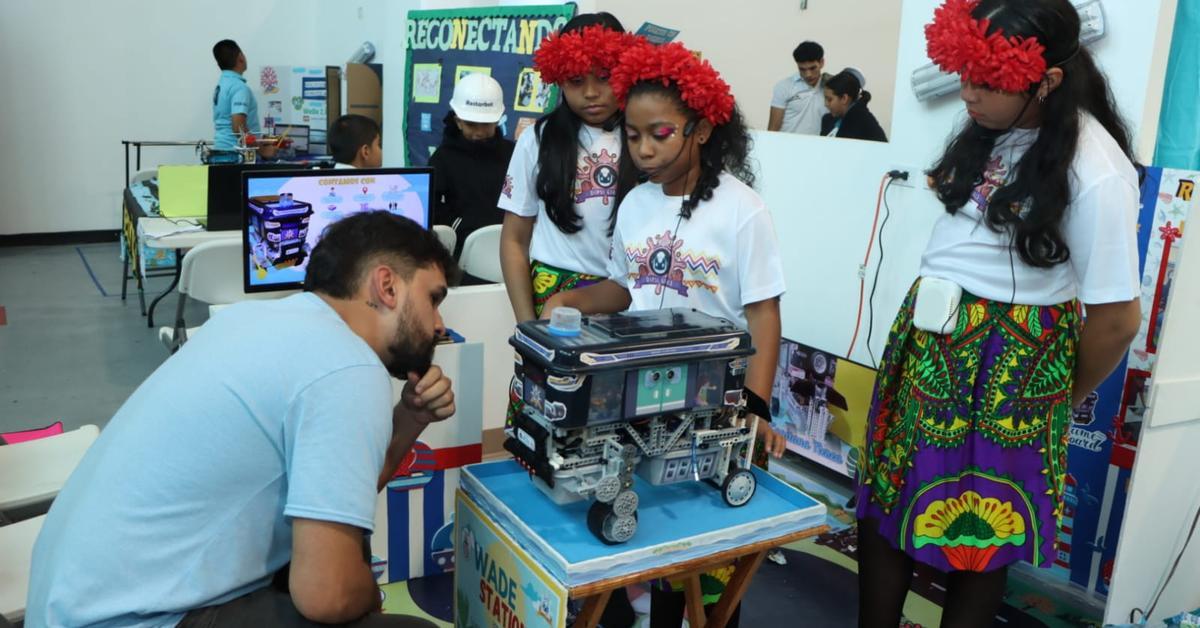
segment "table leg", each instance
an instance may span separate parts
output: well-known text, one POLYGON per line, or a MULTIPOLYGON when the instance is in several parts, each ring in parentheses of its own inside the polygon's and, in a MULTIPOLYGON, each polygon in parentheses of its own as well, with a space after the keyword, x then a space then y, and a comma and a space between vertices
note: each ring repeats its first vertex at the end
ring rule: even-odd
POLYGON ((612 594, 612 590, 608 590, 592 596, 587 599, 581 612, 577 617, 572 628, 596 628, 612 594))
POLYGON ((731 616, 733 611, 741 601, 753 577, 762 563, 768 551, 764 550, 739 558, 736 562, 735 570, 717 604, 708 618, 707 628, 724 628, 731 616))
POLYGON ((122 281, 121 300, 123 303, 126 299, 127 293, 127 284, 129 277, 129 260, 128 247, 126 247, 126 251, 123 251, 123 262, 122 281))
POLYGON ((155 308, 160 301, 174 290, 179 282, 181 270, 183 254, 183 249, 175 249, 176 259, 176 263, 172 280, 170 284, 165 291, 151 302, 148 312, 148 327, 153 328, 154 324, 153 320, 155 308))
POLYGON ((685 596, 689 627, 692 628, 704 628, 707 622, 704 606, 703 593, 700 580, 701 572, 696 572, 687 576, 684 581, 685 596))

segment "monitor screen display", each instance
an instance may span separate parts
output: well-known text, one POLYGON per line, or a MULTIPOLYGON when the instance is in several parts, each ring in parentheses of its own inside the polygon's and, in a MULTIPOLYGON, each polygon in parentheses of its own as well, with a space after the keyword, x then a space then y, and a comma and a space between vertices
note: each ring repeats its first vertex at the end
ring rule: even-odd
POLYGON ((297 154, 308 154, 310 150, 310 127, 306 125, 275 124, 275 135, 279 137, 285 137, 291 141, 291 145, 297 154))
POLYGON ((364 169, 246 172, 243 177, 242 189, 244 261, 243 265, 244 289, 249 293, 302 288, 308 258, 326 227, 344 217, 364 211, 383 210, 408 218, 428 229, 433 171, 429 168, 364 169))

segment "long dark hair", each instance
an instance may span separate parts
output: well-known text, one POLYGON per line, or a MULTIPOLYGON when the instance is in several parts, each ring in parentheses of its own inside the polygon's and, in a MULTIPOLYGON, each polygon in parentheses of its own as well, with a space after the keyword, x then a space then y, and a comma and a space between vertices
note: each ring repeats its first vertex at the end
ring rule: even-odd
MULTIPOLYGON (((730 120, 723 124, 715 126, 706 143, 701 145, 699 154, 700 170, 698 179, 692 191, 684 200, 679 214, 688 220, 700 202, 710 200, 719 184, 719 175, 723 172, 728 172, 749 186, 754 186, 755 175, 749 160, 749 154, 752 143, 743 116, 735 104, 730 120)), ((626 97, 626 103, 640 95, 662 95, 673 101, 680 112, 688 116, 689 136, 699 121, 699 115, 685 104, 675 83, 664 85, 658 80, 638 82, 630 88, 626 97)), ((623 161, 629 151, 625 150, 622 155, 623 161)))
MULTIPOLYGON (((1069 0, 982 0, 972 12, 973 17, 990 19, 988 34, 1000 29, 1005 36, 1035 37, 1046 49, 1043 54, 1048 66, 1062 68, 1063 82, 1045 98, 1041 113, 1042 123, 1036 139, 1015 167, 1016 178, 994 191, 985 209, 986 224, 995 231, 1009 231, 1020 258, 1030 266, 1046 268, 1068 261, 1070 254, 1060 229, 1071 195, 1069 175, 1077 148, 1082 114, 1090 114, 1109 132, 1125 155, 1133 160, 1127 128, 1119 115, 1107 80, 1095 65, 1092 55, 1079 44, 1080 20, 1069 0), (1028 212, 1020 211, 1028 202, 1028 212)), ((961 130, 927 174, 933 179, 936 195, 951 215, 964 206, 980 181, 996 140, 1006 132, 987 129, 971 121, 961 130)), ((1039 86, 1034 84, 1025 95, 1033 99, 1039 86)))
POLYGON ((871 96, 870 92, 862 89, 862 85, 857 76, 852 72, 847 70, 843 70, 826 81, 824 87, 831 90, 837 96, 849 96, 852 103, 858 103, 864 105, 870 102, 871 96))
MULTIPOLYGON (((536 180, 536 193, 544 203, 548 216, 559 230, 568 235, 582 230, 582 218, 575 209, 574 194, 580 146, 578 136, 583 123, 582 119, 571 110, 564 98, 560 98, 558 105, 535 123, 535 131, 539 140, 538 169, 536 180)), ((599 25, 618 32, 626 32, 621 23, 609 12, 576 15, 564 25, 560 32, 572 32, 588 26, 599 25)), ((618 168, 617 194, 609 215, 609 233, 611 234, 619 205, 628 191, 636 185, 637 170, 627 166, 623 158, 618 168)), ((605 125, 606 131, 622 126, 618 118, 605 125)), ((623 149, 624 141, 622 129, 621 145, 623 149)))

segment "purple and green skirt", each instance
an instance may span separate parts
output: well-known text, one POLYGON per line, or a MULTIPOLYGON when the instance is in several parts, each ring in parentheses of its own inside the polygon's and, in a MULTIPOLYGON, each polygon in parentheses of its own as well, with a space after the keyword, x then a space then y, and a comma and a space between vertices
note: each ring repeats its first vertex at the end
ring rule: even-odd
POLYGON ((858 519, 877 519, 880 533, 896 547, 920 562, 945 571, 991 571, 1021 560, 1049 568, 1054 560, 1057 527, 1062 512, 1076 351, 1081 323, 1080 305, 1076 300, 1046 307, 993 302, 964 292, 955 329, 946 335, 917 330, 911 323, 917 285, 913 285, 893 325, 882 360, 868 422, 865 463, 858 491, 858 519))

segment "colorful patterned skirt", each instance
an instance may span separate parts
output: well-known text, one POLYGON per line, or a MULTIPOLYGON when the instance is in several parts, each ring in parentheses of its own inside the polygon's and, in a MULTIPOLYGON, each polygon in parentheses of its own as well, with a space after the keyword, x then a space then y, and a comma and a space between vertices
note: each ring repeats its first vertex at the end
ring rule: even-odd
POLYGON ((582 288, 603 281, 604 277, 562 269, 533 260, 531 264, 531 279, 532 283, 535 315, 540 317, 546 302, 555 294, 578 288, 582 288))
POLYGON ((1081 317, 1078 300, 1047 307, 999 303, 964 293, 954 331, 944 336, 912 327, 914 283, 891 330, 882 361, 869 418, 866 462, 858 492, 857 517, 878 519, 880 534, 916 560, 942 570, 989 571, 1023 560, 1040 567, 1051 567, 1064 492, 1072 390, 1081 317))
MULTIPOLYGON (((547 301, 553 296, 558 293, 589 286, 602 281, 604 277, 571 271, 559 268, 533 260, 530 271, 532 284, 535 316, 540 317, 547 301)), ((514 377, 510 390, 510 397, 506 415, 506 427, 511 427, 514 418, 521 412, 523 401, 516 393, 516 381, 514 377)))

